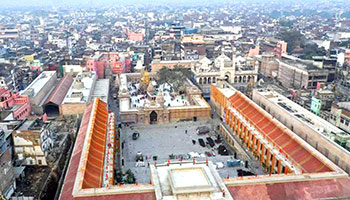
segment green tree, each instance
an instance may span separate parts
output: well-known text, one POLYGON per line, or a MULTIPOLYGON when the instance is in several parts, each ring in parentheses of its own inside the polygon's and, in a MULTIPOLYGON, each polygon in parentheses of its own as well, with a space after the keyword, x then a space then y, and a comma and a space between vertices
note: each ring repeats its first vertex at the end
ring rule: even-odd
POLYGON ((159 70, 157 71, 158 83, 158 84, 162 84, 166 83, 172 85, 172 86, 176 91, 183 90, 185 86, 186 81, 192 77, 193 75, 191 70, 183 67, 181 66, 175 66, 175 67, 171 69, 164 66, 159 70))
POLYGON ((328 53, 327 52, 322 46, 322 48, 318 48, 317 44, 309 43, 305 44, 304 44, 301 46, 303 50, 302 49, 302 54, 304 54, 300 57, 303 59, 312 59, 313 56, 324 56, 328 53))
POLYGON ((130 184, 132 184, 136 182, 136 180, 133 172, 129 169, 128 169, 125 174, 126 174, 126 182, 130 184))
POLYGON ((281 26, 287 27, 291 28, 293 26, 294 22, 295 21, 289 20, 282 20, 279 22, 281 26))
POLYGON ((300 31, 291 30, 287 30, 287 31, 282 32, 280 36, 282 40, 288 43, 287 48, 287 52, 291 54, 294 53, 296 48, 301 46, 304 42, 305 38, 304 37, 300 32, 300 31))

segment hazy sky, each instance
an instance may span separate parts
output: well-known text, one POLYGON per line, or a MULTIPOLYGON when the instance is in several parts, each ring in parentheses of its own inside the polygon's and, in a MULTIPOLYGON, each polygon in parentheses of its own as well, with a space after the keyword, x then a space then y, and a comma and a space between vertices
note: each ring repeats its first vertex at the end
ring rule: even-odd
POLYGON ((205 4, 210 3, 212 4, 216 2, 222 4, 229 2, 243 2, 247 3, 256 2, 278 2, 291 3, 293 4, 297 2, 320 3, 321 1, 326 2, 347 2, 350 0, 0 0, 0 9, 3 9, 7 7, 36 7, 59 6, 90 6, 92 7, 104 5, 111 5, 126 4, 130 5, 137 4, 149 4, 172 5, 188 5, 192 6, 201 5, 205 4))
POLYGON ((82 5, 97 5, 112 4, 116 5, 121 4, 131 4, 136 3, 134 4, 145 3, 147 4, 152 3, 171 3, 178 4, 180 3, 185 4, 190 2, 193 3, 203 3, 203 1, 210 2, 211 2, 215 1, 220 2, 220 0, 0 0, 0 8, 3 7, 25 7, 29 6, 31 7, 52 6, 60 6, 69 5, 73 6, 82 5))

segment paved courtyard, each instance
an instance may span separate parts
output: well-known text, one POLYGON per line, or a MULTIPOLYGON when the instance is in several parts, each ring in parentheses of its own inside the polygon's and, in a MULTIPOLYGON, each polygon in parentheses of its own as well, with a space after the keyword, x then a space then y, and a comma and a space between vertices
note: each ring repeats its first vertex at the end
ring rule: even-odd
MULTIPOLYGON (((195 152, 201 155, 195 160, 205 161, 206 157, 205 152, 215 153, 215 156, 209 156, 208 159, 214 163, 220 162, 224 163, 224 168, 217 170, 223 179, 229 175, 231 177, 237 176, 237 169, 249 170, 254 173, 260 174, 264 173, 262 168, 256 169, 245 168, 244 165, 237 167, 227 167, 226 160, 234 160, 234 152, 238 152, 233 149, 229 149, 227 145, 226 146, 231 154, 227 156, 218 155, 217 147, 225 142, 217 144, 212 148, 207 144, 205 148, 199 145, 198 139, 201 138, 206 141, 206 137, 210 136, 214 140, 216 139, 216 135, 211 126, 217 127, 214 125, 208 124, 204 122, 180 122, 161 125, 147 125, 122 128, 121 131, 121 141, 124 141, 124 147, 123 154, 125 166, 124 167, 124 171, 130 169, 134 172, 137 183, 148 183, 150 180, 150 171, 148 166, 149 164, 160 163, 165 163, 169 160, 169 155, 173 154, 175 158, 170 161, 179 161, 180 154, 183 156, 185 161, 190 152, 195 152), (143 152, 145 167, 136 167, 136 156, 137 152, 143 152), (210 128, 210 133, 203 135, 197 135, 196 128, 205 125, 210 128), (132 140, 132 135, 136 131, 141 134, 137 140, 132 140), (157 156, 157 161, 153 160, 153 156, 157 156), (192 140, 197 142, 193 144, 192 140)), ((241 158, 241 155, 237 154, 237 159, 241 158)), ((187 159, 192 162, 192 157, 187 159)))

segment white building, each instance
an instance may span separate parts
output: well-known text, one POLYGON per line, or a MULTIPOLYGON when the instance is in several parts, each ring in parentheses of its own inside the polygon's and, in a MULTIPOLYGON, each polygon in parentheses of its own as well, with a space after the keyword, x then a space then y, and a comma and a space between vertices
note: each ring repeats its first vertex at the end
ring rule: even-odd
POLYGON ((251 80, 256 83, 258 76, 258 64, 253 59, 249 58, 240 57, 233 56, 233 59, 230 59, 227 55, 222 54, 212 61, 205 57, 199 60, 191 69, 194 75, 195 79, 199 86, 202 90, 204 94, 210 93, 210 84, 217 82, 218 78, 222 78, 227 80, 227 81, 235 86, 247 86, 251 80))

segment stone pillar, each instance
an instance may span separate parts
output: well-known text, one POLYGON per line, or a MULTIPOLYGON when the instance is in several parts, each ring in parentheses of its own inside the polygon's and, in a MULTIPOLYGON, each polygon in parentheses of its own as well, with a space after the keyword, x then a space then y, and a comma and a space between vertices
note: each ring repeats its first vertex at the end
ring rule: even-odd
POLYGON ((232 128, 232 114, 230 110, 229 113, 229 127, 232 128))
POLYGON ((255 146, 256 140, 255 135, 252 135, 252 152, 255 153, 255 146))
POLYGON ((246 131, 245 133, 243 122, 241 122, 241 128, 242 132, 241 130, 241 135, 242 141, 244 138, 245 135, 246 137, 246 131))
POLYGON ((248 131, 247 145, 248 149, 251 147, 252 141, 252 136, 251 131, 248 131))
POLYGON ((255 153, 259 158, 260 152, 259 151, 261 147, 261 143, 260 140, 259 140, 256 138, 257 147, 255 153))
POLYGON ((244 132, 244 136, 243 140, 246 145, 247 143, 247 138, 249 134, 249 130, 248 132, 247 127, 245 127, 244 132))
POLYGON ((239 125, 240 129, 240 138, 243 139, 244 131, 244 127, 242 122, 240 122, 240 127, 239 125))
POLYGON ((272 158, 271 169, 270 168, 271 171, 270 172, 271 174, 274 173, 274 168, 276 163, 276 159, 274 154, 272 154, 272 158))
POLYGON ((267 169, 270 165, 271 154, 269 149, 266 149, 267 152, 266 157, 265 164, 267 169))
POLYGON ((234 121, 234 116, 232 112, 230 110, 230 114, 231 118, 230 116, 230 122, 231 126, 230 126, 232 130, 234 123, 233 119, 234 121))
POLYGON ((283 173, 287 174, 290 173, 290 170, 288 166, 285 166, 285 172, 283 173))
POLYGON ((238 118, 235 123, 235 125, 234 132, 237 134, 235 135, 239 135, 238 130, 239 126, 239 123, 238 118))
POLYGON ((278 160, 277 162, 278 162, 277 172, 279 175, 282 171, 282 160, 278 160))
POLYGON ((260 144, 262 145, 262 149, 260 155, 260 159, 261 165, 264 161, 264 157, 266 149, 265 150, 265 145, 264 144, 260 144))
POLYGON ((234 129, 236 125, 236 120, 234 115, 232 115, 232 123, 231 130, 235 130, 234 129))

